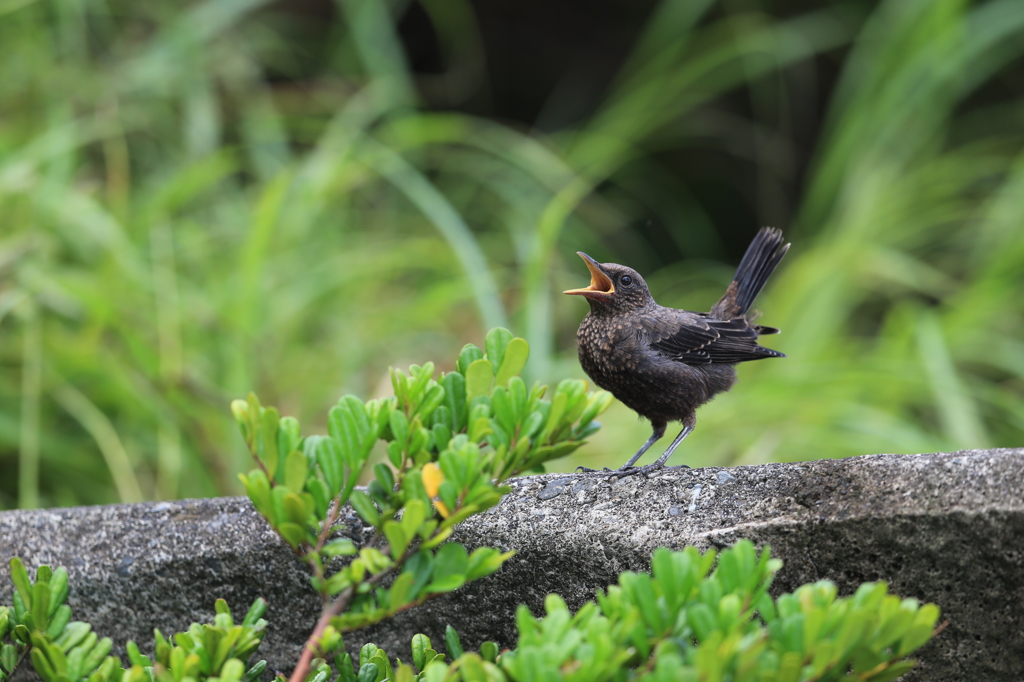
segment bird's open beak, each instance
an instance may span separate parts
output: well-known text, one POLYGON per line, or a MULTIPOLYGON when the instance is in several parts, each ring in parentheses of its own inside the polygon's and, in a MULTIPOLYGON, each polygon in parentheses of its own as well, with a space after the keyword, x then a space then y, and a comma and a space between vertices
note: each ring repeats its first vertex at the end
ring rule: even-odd
POLYGON ((612 297, 615 293, 613 282, 601 269, 599 263, 583 252, 577 252, 580 257, 584 260, 591 274, 591 281, 589 287, 583 288, 566 290, 562 293, 572 295, 582 295, 592 299, 607 299, 612 297))

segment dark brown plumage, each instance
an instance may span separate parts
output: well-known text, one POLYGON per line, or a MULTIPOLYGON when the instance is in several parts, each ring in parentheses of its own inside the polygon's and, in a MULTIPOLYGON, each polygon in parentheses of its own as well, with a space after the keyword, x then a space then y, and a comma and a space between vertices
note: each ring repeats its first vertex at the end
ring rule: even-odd
POLYGON ((662 307, 655 302, 640 274, 627 267, 612 263, 601 264, 579 251, 591 273, 591 286, 564 292, 587 297, 591 309, 581 324, 577 334, 579 358, 584 371, 600 386, 652 423, 653 434, 638 451, 619 471, 625 473, 661 468, 680 442, 695 428, 695 410, 735 383, 735 363, 785 355, 758 345, 758 335, 778 333, 777 329, 752 324, 748 311, 752 303, 789 248, 778 229, 762 228, 749 246, 725 295, 705 314, 662 307), (656 463, 639 469, 632 466, 662 435, 670 421, 681 421, 684 428, 656 463))

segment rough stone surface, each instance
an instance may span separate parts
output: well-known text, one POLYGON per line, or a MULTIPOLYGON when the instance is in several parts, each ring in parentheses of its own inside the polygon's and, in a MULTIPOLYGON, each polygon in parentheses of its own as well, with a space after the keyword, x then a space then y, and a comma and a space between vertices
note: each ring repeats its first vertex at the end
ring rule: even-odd
MULTIPOLYGON (((773 590, 777 594, 814 580, 831 579, 848 595, 861 581, 888 580, 894 593, 940 604, 950 626, 920 652, 921 665, 904 679, 938 681, 1024 680, 1024 448, 911 456, 877 455, 838 460, 728 468, 678 469, 612 481, 599 474, 533 476, 513 481, 513 490, 496 509, 462 525, 455 538, 471 546, 486 544, 519 552, 499 573, 350 639, 350 644, 374 641, 406 659, 411 635, 420 630, 442 643, 445 623, 455 624, 469 646, 488 638, 511 645, 514 635, 514 608, 524 602, 537 613, 547 592, 557 591, 576 607, 624 570, 644 570, 654 547, 722 547, 746 536, 786 561, 773 590)), ((150 646, 153 626, 167 633, 212 616, 214 599, 222 596, 239 613, 259 594, 269 601, 270 632, 261 651, 274 668, 289 669, 316 617, 317 599, 309 587, 303 566, 271 532, 243 497, 0 513, 0 559, 19 554, 29 565, 66 565, 71 575, 73 613, 122 646, 128 638, 150 646)), ((6 561, 0 568, 0 603, 10 603, 6 561)), ((363 538, 362 529, 352 528, 353 537, 363 538)))

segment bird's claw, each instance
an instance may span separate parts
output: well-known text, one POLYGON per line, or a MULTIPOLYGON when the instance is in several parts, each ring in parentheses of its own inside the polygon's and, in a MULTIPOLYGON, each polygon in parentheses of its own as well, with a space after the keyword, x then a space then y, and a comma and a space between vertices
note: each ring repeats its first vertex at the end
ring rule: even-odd
POLYGON ((602 470, 594 469, 582 466, 578 466, 576 469, 577 472, 593 473, 612 472, 612 470, 606 467, 602 470))
POLYGON ((614 472, 610 478, 615 479, 638 474, 646 474, 665 469, 686 468, 691 468, 686 465, 678 465, 668 466, 658 462, 639 467, 634 466, 624 467, 614 472))

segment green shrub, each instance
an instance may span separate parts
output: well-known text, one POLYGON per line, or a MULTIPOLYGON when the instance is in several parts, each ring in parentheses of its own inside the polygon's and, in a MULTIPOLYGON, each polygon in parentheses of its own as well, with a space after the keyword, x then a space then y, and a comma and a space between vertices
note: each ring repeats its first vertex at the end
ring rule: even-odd
MULTIPOLYGON (((456 631, 448 625, 444 641, 451 660, 436 651, 427 635, 414 636, 406 664, 372 644, 363 645, 356 661, 348 653, 310 660, 305 682, 457 681, 476 682, 599 682, 607 680, 775 682, 892 681, 914 666, 907 657, 930 639, 939 615, 937 606, 888 595, 885 583, 863 584, 851 598, 837 598, 835 585, 826 581, 806 585, 773 601, 766 591, 782 562, 771 558, 767 548, 758 554, 750 541, 741 541, 716 557, 715 552, 657 550, 652 557, 652 574, 625 572, 615 584, 573 614, 556 594, 547 596, 544 618, 535 618, 524 605, 517 611, 518 645, 502 652, 495 642, 485 642, 478 652, 464 652, 456 631)), ((14 610, 0 606, 0 681, 6 679, 29 650, 34 668, 46 682, 198 682, 202 681, 251 682, 265 669, 265 661, 249 661, 263 637, 265 603, 258 599, 241 624, 235 625, 226 604, 219 599, 214 625, 194 624, 168 641, 156 630, 155 661, 141 654, 133 641, 127 646, 131 667, 123 671, 117 658, 109 655, 110 639, 97 640, 86 623, 70 622, 70 610, 63 602, 67 595, 67 573, 41 566, 34 586, 16 558, 11 564, 16 589, 14 610)), ((321 639, 319 654, 338 647, 339 637, 321 639)))
MULTIPOLYGON (((254 395, 231 406, 258 468, 241 477, 255 507, 310 568, 312 584, 322 597, 323 611, 290 678, 291 682, 398 682, 456 680, 471 682, 583 682, 632 679, 754 682, 893 680, 914 664, 905 659, 931 637, 939 608, 887 595, 885 583, 864 584, 851 598, 839 598, 831 582, 814 583, 773 601, 767 591, 781 562, 744 540, 721 553, 659 549, 653 554, 651 575, 629 572, 573 615, 558 595, 547 596, 545 617, 536 619, 524 605, 517 611, 518 646, 500 653, 497 643, 485 642, 478 652, 465 652, 452 626, 445 631, 446 657, 422 633, 412 638, 411 665, 392 658, 373 644, 362 646, 357 662, 345 650, 343 636, 495 572, 514 553, 483 546, 472 551, 448 539, 457 523, 494 506, 508 490, 502 482, 525 471, 542 471, 545 463, 575 450, 600 426, 595 420, 611 402, 607 392, 587 392, 585 381, 563 380, 548 400, 544 386, 527 387, 519 377, 530 351, 525 341, 500 328, 488 333, 484 350, 467 344, 452 371, 436 378, 432 363, 391 373, 395 396, 366 402, 346 395, 330 410, 328 436, 302 436, 297 421, 261 404, 254 395), (338 522, 346 502, 375 533, 359 548, 338 522), (372 466, 373 478, 364 491, 354 488, 379 440, 386 444, 387 461, 372 466), (334 557, 352 557, 339 568, 334 557)), ((27 653, 44 682, 252 682, 266 667, 250 660, 263 638, 265 603, 258 599, 240 624, 235 624, 225 602, 218 601, 213 625, 196 624, 168 639, 156 630, 153 658, 143 655, 133 642, 127 643, 129 669, 110 654, 111 640, 96 638, 88 624, 70 621, 67 571, 40 567, 33 585, 19 559, 11 560, 15 607, 0 609, 0 682, 10 675, 27 653)))
POLYGON ((455 370, 436 378, 433 363, 409 367, 409 373, 391 370, 394 397, 365 402, 353 396, 345 396, 329 411, 329 435, 301 437, 298 421, 261 406, 255 395, 231 405, 258 468, 241 478, 256 508, 311 568, 314 588, 322 595, 331 625, 313 634, 324 649, 323 638, 336 645, 340 634, 368 625, 496 571, 511 554, 482 546, 470 554, 462 544, 445 543, 457 523, 496 505, 508 489, 501 485, 507 478, 529 470, 542 470, 544 463, 573 451, 600 426, 595 420, 612 402, 607 392, 586 392, 586 381, 562 380, 549 401, 545 385, 528 388, 519 376, 530 351, 525 341, 498 327, 487 334, 484 351, 469 343, 460 353, 455 370), (376 533, 374 540, 359 550, 349 537, 332 537, 340 511, 347 502, 376 533), (379 440, 386 444, 387 461, 372 466, 373 477, 365 491, 355 489, 379 440), (338 555, 355 557, 342 569, 328 576, 324 561, 338 555), (380 585, 387 578, 393 580, 387 589, 380 585))
POLYGON ((266 626, 263 616, 267 604, 261 599, 256 600, 241 623, 236 624, 225 601, 217 600, 213 625, 193 623, 189 629, 168 639, 155 629, 154 659, 141 654, 137 645, 130 640, 126 646, 130 667, 124 670, 118 657, 109 655, 113 644, 109 638, 98 639, 88 623, 71 620, 71 609, 65 602, 69 592, 67 571, 62 567, 52 571, 49 566, 39 566, 34 584, 19 558, 10 560, 11 577, 14 585, 13 608, 0 606, 0 682, 10 677, 24 658, 29 655, 32 667, 45 682, 177 682, 207 680, 211 682, 252 682, 267 668, 264 660, 248 667, 247 662, 262 642, 266 626))

